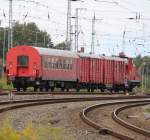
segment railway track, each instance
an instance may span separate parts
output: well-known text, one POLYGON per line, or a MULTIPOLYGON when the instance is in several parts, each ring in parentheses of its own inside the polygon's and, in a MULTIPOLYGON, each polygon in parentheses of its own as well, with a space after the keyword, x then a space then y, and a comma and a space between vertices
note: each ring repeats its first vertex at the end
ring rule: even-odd
POLYGON ((96 96, 103 95, 107 95, 112 96, 110 95, 117 96, 125 96, 123 95, 130 96, 134 96, 138 98, 139 96, 139 98, 143 98, 143 95, 145 98, 145 96, 149 97, 148 96, 150 97, 150 96, 149 94, 135 95, 131 93, 131 94, 118 93, 104 92, 83 92, 85 91, 77 92, 74 91, 64 92, 57 91, 53 92, 35 92, 31 91, 25 92, 9 91, 5 92, 7 91, 1 91, 0 93, 0 97, 5 96, 16 96, 14 95, 20 96, 25 95, 23 96, 30 95, 28 96, 33 95, 37 95, 35 96, 40 95, 38 96, 47 95, 98 95, 96 96))
POLYGON ((14 90, 12 91, 2 91, 0 92, 0 96, 9 95, 11 93, 15 95, 46 95, 50 94, 59 95, 122 95, 125 93, 119 93, 105 92, 87 92, 83 91, 77 92, 73 91, 65 92, 56 91, 52 92, 36 92, 32 91, 22 92, 24 91, 20 92, 14 90))
POLYGON ((126 109, 134 107, 141 106, 145 105, 150 104, 150 102, 145 102, 147 103, 139 103, 131 105, 127 105, 119 108, 113 111, 112 116, 115 121, 121 125, 127 128, 137 132, 146 136, 150 137, 150 131, 147 130, 136 126, 126 122, 127 121, 122 120, 119 116, 118 118, 119 113, 125 110, 126 109))
MULTIPOLYGON (((10 101, 0 102, 0 107, 1 105, 0 112, 1 113, 3 113, 12 110, 28 107, 35 106, 51 104, 62 103, 77 102, 90 101, 107 100, 129 99, 136 99, 138 100, 143 98, 144 99, 147 101, 150 101, 150 97, 146 96, 141 98, 132 96, 130 97, 118 97, 114 98, 110 97, 93 97, 77 98, 66 98, 52 99, 44 98, 46 99, 30 100, 24 100, 14 101, 10 101)), ((111 131, 110 130, 98 127, 94 127, 102 132, 104 132, 110 134, 114 136, 116 136, 124 140, 132 140, 131 138, 123 136, 122 135, 115 132, 111 131)), ((86 113, 90 111, 92 109, 85 109, 82 114, 82 115, 83 120, 85 116, 86 119, 86 113)), ((108 104, 102 104, 101 106, 107 105, 111 105, 115 103, 110 103, 108 104)), ((135 101, 133 102, 138 103, 139 103, 139 101, 135 101)), ((124 102, 115 102, 118 103, 126 103, 124 102)), ((127 101, 132 103, 133 101, 129 101, 127 101)), ((95 106, 91 107, 94 108, 95 108, 95 106)), ((99 106, 98 104, 97 107, 99 106)), ((85 119, 84 121, 86 121, 85 119)))
MULTIPOLYGON (((17 98, 18 95, 18 97, 23 96, 23 99, 26 95, 28 95, 26 101, 27 101, 28 97, 30 100, 30 96, 31 96, 35 97, 34 95, 36 95, 36 100, 37 99, 45 100, 41 97, 44 95, 67 95, 65 96, 45 96, 46 100, 51 98, 55 98, 59 97, 60 98, 64 97, 67 98, 72 99, 76 97, 78 97, 78 95, 80 95, 79 97, 81 101, 85 100, 86 97, 89 101, 100 100, 117 100, 121 99, 119 100, 126 99, 137 99, 150 98, 150 96, 148 95, 136 95, 138 96, 132 95, 128 95, 126 96, 118 94, 113 96, 112 95, 104 96, 99 96, 102 94, 96 93, 93 94, 89 93, 78 93, 74 92, 68 93, 63 92, 63 93, 58 92, 54 93, 50 92, 46 93, 48 92, 36 92, 38 93, 32 92, 21 92, 23 93, 17 92, 9 92, 11 93, 0 94, 1 98, 2 96, 7 97, 9 98, 7 99, 3 99, 4 101, 7 100, 13 100, 17 99, 22 101, 20 102, 25 102, 22 99, 22 98, 17 98), (83 96, 85 95, 90 95, 92 96, 83 96), (75 95, 77 96, 72 96, 75 95), (94 95, 96 96, 93 96, 94 95), (41 98, 38 98, 39 97, 41 98)), ((107 95, 106 93, 105 95, 107 95)))
POLYGON ((113 136, 118 138, 122 140, 136 140, 135 138, 131 137, 128 136, 117 132, 111 129, 105 128, 103 127, 99 124, 98 124, 92 120, 87 116, 89 112, 90 113, 93 110, 97 108, 101 108, 102 107, 115 105, 122 104, 131 104, 133 105, 128 105, 115 110, 112 114, 113 119, 118 123, 127 128, 131 129, 131 130, 143 135, 146 136, 150 137, 150 131, 139 128, 124 121, 119 118, 118 115, 122 110, 132 107, 139 106, 143 105, 150 104, 150 100, 145 100, 141 101, 124 101, 120 102, 120 101, 115 102, 111 102, 102 104, 97 104, 86 108, 82 111, 81 116, 81 117, 85 123, 86 123, 99 131, 99 133, 112 135, 113 136))

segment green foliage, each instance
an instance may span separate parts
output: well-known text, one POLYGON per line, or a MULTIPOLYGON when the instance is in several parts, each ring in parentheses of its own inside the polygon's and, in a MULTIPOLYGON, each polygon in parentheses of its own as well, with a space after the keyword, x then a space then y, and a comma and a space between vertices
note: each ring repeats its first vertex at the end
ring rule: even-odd
POLYGON ((14 130, 12 126, 11 125, 10 121, 6 120, 2 127, 0 129, 0 140, 65 140, 63 139, 68 140, 72 140, 72 138, 68 136, 67 138, 65 137, 64 132, 63 130, 59 128, 55 128, 48 126, 43 125, 39 125, 36 127, 33 126, 32 123, 29 123, 29 124, 25 126, 25 128, 18 132, 14 130))
POLYGON ((6 90, 4 89, 11 90, 13 89, 13 85, 12 84, 8 85, 5 79, 0 79, 0 89, 6 90))
POLYGON ((54 48, 62 50, 66 50, 67 48, 66 44, 64 43, 66 42, 62 42, 62 43, 57 44, 54 48))
MULTIPOLYGON (((35 23, 27 23, 21 24, 17 22, 17 23, 14 24, 13 29, 13 46, 20 45, 27 45, 45 47, 53 47, 53 43, 51 41, 50 35, 45 31, 40 30, 35 23)), ((5 52, 7 51, 8 45, 8 28, 0 28, 0 56, 2 59, 2 52, 3 46, 5 43, 5 52), (4 33, 6 33, 5 36, 5 41, 4 38, 4 33)))
POLYGON ((146 113, 150 113, 150 105, 147 105, 145 106, 144 107, 146 113))
POLYGON ((15 46, 18 45, 31 45, 43 47, 52 47, 51 38, 50 40, 50 35, 47 34, 47 32, 41 31, 37 26, 35 23, 26 23, 28 24, 24 23, 24 24, 15 23, 13 30, 14 30, 14 39, 13 41, 15 46))
POLYGON ((138 56, 137 57, 133 59, 134 63, 136 66, 138 70, 138 73, 141 78, 141 81, 143 78, 144 88, 145 93, 146 92, 150 92, 150 56, 146 56, 142 57, 140 55, 138 56))
POLYGON ((142 66, 144 62, 150 62, 150 56, 147 56, 141 57, 141 55, 138 55, 137 57, 133 59, 134 64, 135 64, 138 69, 142 66))
POLYGON ((6 28, 4 29, 4 28, 0 27, 0 58, 2 58, 2 54, 3 54, 3 46, 5 44, 5 53, 6 53, 7 49, 6 49, 7 48, 7 42, 8 42, 8 39, 7 36, 8 36, 8 29, 6 28), (4 41, 4 33, 6 37, 4 41), (5 30, 6 29, 6 30, 5 30))
POLYGON ((150 114, 150 107, 146 109, 146 112, 149 112, 150 114))
POLYGON ((20 135, 15 132, 9 124, 9 122, 7 121, 2 125, 4 126, 0 128, 0 140, 20 140, 20 135))

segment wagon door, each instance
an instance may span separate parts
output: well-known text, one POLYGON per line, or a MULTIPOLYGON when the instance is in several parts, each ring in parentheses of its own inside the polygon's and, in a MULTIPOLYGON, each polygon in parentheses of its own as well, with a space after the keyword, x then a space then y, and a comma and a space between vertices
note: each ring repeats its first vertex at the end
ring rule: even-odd
POLYGON ((28 75, 29 73, 29 68, 28 70, 29 64, 29 57, 25 55, 19 55, 21 56, 17 56, 17 76, 21 76, 24 77, 28 75))

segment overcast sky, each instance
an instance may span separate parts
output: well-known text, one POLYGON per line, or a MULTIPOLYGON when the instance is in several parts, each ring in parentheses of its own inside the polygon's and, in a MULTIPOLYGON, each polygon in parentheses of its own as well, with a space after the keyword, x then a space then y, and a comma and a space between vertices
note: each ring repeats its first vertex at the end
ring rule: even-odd
MULTIPOLYGON (((79 2, 72 2, 72 16, 75 16, 75 8, 87 8, 79 12, 79 47, 85 47, 86 52, 90 52, 91 40, 91 36, 92 26, 91 19, 93 18, 94 12, 96 17, 95 30, 95 53, 100 54, 112 55, 112 54, 116 55, 123 50, 123 33, 125 32, 124 46, 126 54, 130 56, 134 57, 139 54, 146 55, 150 55, 150 0, 88 0, 83 0, 79 2), (136 15, 141 18, 136 20, 136 15)), ((40 29, 45 30, 51 35, 52 41, 56 44, 65 40, 66 34, 66 20, 67 4, 67 0, 13 0, 13 20, 18 21, 21 23, 26 22, 34 22, 38 25, 40 29)), ((8 26, 8 10, 9 4, 8 0, 0 0, 0 20, 2 20, 1 26, 8 26), (3 17, 5 12, 6 17, 7 18, 3 17)), ((75 19, 72 19, 72 25, 75 25, 75 19)), ((71 45, 74 46, 74 40, 71 45)), ((73 41, 75 36, 72 36, 73 41)))

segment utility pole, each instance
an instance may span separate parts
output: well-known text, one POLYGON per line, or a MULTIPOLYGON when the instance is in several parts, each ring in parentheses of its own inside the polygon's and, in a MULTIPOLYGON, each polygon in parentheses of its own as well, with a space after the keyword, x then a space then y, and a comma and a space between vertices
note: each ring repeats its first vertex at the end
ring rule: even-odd
POLYGON ((144 78, 145 66, 146 63, 144 61, 143 65, 142 74, 142 93, 144 93, 144 78))
POLYGON ((149 65, 150 63, 147 62, 147 65, 145 67, 145 88, 148 89, 149 87, 149 65))
POLYGON ((147 66, 146 73, 146 84, 147 82, 146 86, 148 90, 148 86, 149 82, 148 84, 149 77, 148 72, 149 68, 148 70, 149 67, 149 63, 147 66))
POLYGON ((2 61, 2 76, 4 79, 4 68, 5 60, 4 62, 5 58, 5 49, 6 41, 5 43, 6 37, 6 29, 4 28, 3 42, 3 48, 2 61))
POLYGON ((79 32, 79 11, 84 10, 86 10, 86 8, 76 8, 76 13, 75 20, 76 18, 75 23, 75 51, 78 52, 78 46, 79 32))
POLYGON ((149 89, 150 86, 149 81, 150 76, 149 75, 149 66, 148 64, 147 71, 147 88, 149 89))
POLYGON ((91 50, 91 54, 94 54, 94 50, 95 42, 95 12, 92 20, 92 37, 91 50))
POLYGON ((8 51, 10 47, 11 49, 13 46, 13 28, 12 30, 13 26, 12 23, 13 25, 12 21, 13 23, 12 18, 13 20, 12 10, 12 0, 9 0, 9 23, 8 36, 8 51))
POLYGON ((104 19, 96 19, 95 14, 94 12, 94 15, 92 19, 92 36, 91 49, 91 54, 94 54, 95 52, 95 34, 96 36, 95 29, 95 23, 96 21, 100 21, 104 19))
POLYGON ((79 0, 68 0, 67 11, 67 25, 66 38, 66 43, 67 49, 72 50, 71 41, 71 35, 72 33, 71 34, 72 29, 71 28, 71 17, 72 19, 71 14, 71 2, 74 1, 72 2, 81 1, 79 0))
POLYGON ((71 45, 71 0, 68 0, 67 13, 67 26, 66 39, 66 43, 67 49, 72 50, 71 45))
POLYGON ((71 50, 74 51, 72 45, 73 38, 72 38, 75 33, 73 31, 73 26, 75 25, 71 25, 71 27, 70 38, 71 50))
POLYGON ((125 39, 126 31, 126 27, 124 27, 123 35, 122 46, 122 51, 125 55, 125 39))
POLYGON ((78 31, 78 20, 79 16, 78 18, 79 8, 76 8, 76 15, 75 19, 76 17, 75 24, 75 51, 78 52, 78 34, 79 36, 78 31))

